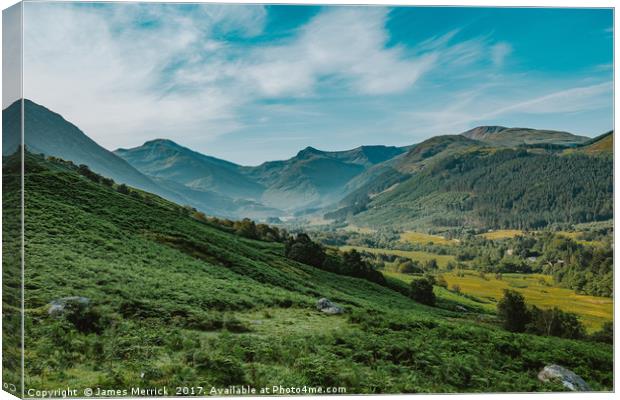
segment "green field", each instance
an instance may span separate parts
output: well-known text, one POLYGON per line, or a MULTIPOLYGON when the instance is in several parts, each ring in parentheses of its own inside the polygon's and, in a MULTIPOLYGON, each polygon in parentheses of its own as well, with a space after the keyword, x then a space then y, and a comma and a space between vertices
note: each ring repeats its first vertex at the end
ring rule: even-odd
POLYGON ((405 242, 424 245, 428 244, 443 245, 456 245, 459 243, 458 240, 453 240, 447 239, 442 236, 437 235, 433 235, 417 232, 411 231, 407 231, 401 234, 401 240, 405 242))
POLYGON ((423 263, 433 259, 437 260, 437 265, 441 268, 445 267, 450 262, 455 262, 455 257, 451 255, 439 255, 428 252, 420 251, 411 251, 387 249, 379 249, 357 246, 341 246, 339 250, 346 251, 353 249, 359 251, 363 251, 376 254, 391 254, 412 259, 413 260, 423 263))
MULTIPOLYGON (((502 280, 496 279, 494 274, 486 274, 484 279, 477 271, 463 271, 465 275, 459 278, 456 272, 443 272, 442 274, 448 283, 448 288, 453 289, 454 285, 458 285, 462 293, 473 296, 481 300, 477 305, 490 312, 495 312, 497 301, 502 298, 504 289, 511 289, 522 293, 528 304, 532 304, 544 309, 557 307, 565 311, 577 314, 589 331, 594 331, 600 328, 605 322, 613 320, 613 299, 610 298, 580 295, 569 289, 554 287, 550 276, 538 274, 502 274, 502 280)), ((413 275, 403 274, 395 272, 384 272, 384 274, 400 279, 408 283, 413 279, 413 275)))
POLYGON ((523 234, 523 230, 508 229, 503 230, 493 230, 479 235, 483 237, 490 240, 498 240, 512 238, 523 234))

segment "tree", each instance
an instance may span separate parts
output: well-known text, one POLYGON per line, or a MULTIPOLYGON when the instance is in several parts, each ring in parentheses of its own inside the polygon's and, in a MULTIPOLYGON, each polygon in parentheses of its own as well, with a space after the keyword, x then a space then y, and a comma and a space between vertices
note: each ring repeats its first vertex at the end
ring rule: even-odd
POLYGON ((498 314, 503 323, 503 327, 507 330, 513 332, 524 332, 527 324, 530 320, 530 316, 523 295, 516 291, 505 289, 504 292, 504 296, 499 302, 497 306, 498 314))
POLYGON ((256 224, 250 218, 245 218, 241 221, 236 221, 233 226, 237 234, 244 237, 252 239, 257 239, 258 237, 257 229, 256 224))
POLYGON ((325 261, 326 255, 324 250, 321 245, 312 241, 308 235, 304 233, 300 233, 294 238, 289 238, 285 245, 285 256, 296 261, 317 267, 321 267, 325 261))
POLYGON ((398 268, 399 272, 404 273, 419 273, 423 272, 419 265, 410 260, 408 260, 399 264, 398 268))
POLYGON ((527 330, 538 335, 549 336, 554 336, 573 339, 580 339, 585 337, 585 328, 576 315, 565 312, 556 307, 552 309, 543 310, 533 305, 530 310, 530 322, 527 327, 527 330))
POLYGON ((436 259, 433 258, 433 259, 428 260, 425 264, 425 269, 428 270, 434 270, 438 269, 438 265, 436 259))
POLYGON ((117 191, 122 194, 129 194, 129 189, 125 184, 121 184, 117 187, 117 191))
POLYGON ((413 279, 410 285, 410 297, 414 300, 423 304, 431 305, 431 306, 435 304, 436 297, 433 291, 433 281, 427 277, 420 278, 413 279))

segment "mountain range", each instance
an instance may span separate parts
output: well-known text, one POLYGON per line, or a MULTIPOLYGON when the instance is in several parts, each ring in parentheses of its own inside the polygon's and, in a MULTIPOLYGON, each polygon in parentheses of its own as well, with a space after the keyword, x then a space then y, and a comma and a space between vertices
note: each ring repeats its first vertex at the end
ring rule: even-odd
MULTIPOLYGON (((485 227, 530 227, 561 222, 582 222, 610 218, 611 206, 612 132, 594 139, 565 132, 495 126, 478 127, 458 135, 437 136, 410 146, 363 146, 344 151, 322 151, 309 146, 287 160, 265 162, 258 166, 244 166, 203 154, 166 139, 151 140, 138 147, 110 151, 98 145, 76 126, 58 114, 29 100, 24 100, 25 144, 29 151, 57 157, 89 166, 95 172, 178 203, 194 207, 208 214, 231 218, 291 217, 308 214, 361 225, 421 226, 425 228, 469 225, 485 227)), ((20 102, 16 102, 3 111, 3 155, 12 154, 18 146, 20 102)))

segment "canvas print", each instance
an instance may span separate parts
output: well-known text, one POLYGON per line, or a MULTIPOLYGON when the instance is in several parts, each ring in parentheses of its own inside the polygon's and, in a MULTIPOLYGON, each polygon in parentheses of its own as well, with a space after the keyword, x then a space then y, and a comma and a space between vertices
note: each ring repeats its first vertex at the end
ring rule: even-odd
POLYGON ((613 8, 551 8, 376 6, 24 1, 3 11, 2 205, 3 209, 3 390, 19 397, 96 397, 545 392, 572 391, 613 392, 613 8))

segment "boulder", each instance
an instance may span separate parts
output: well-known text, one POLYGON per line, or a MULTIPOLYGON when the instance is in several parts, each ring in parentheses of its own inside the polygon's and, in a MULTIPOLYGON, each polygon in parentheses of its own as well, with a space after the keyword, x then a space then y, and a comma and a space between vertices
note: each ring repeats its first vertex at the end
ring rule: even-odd
POLYGON ((563 386, 573 391, 590 391, 592 390, 586 382, 578 375, 568 369, 558 365, 552 364, 544 367, 538 374, 538 379, 543 382, 548 382, 552 381, 561 382, 563 386))
POLYGON ((48 314, 55 317, 60 316, 64 314, 68 311, 75 312, 75 310, 84 309, 88 307, 91 303, 90 299, 85 297, 75 296, 71 296, 54 300, 50 302, 48 310, 48 314))
POLYGON ((330 315, 341 314, 345 311, 344 310, 343 308, 336 305, 326 298, 321 298, 321 299, 317 301, 316 308, 320 311, 330 315))

